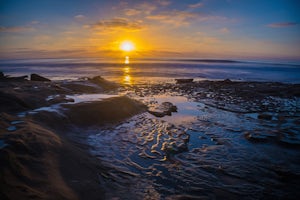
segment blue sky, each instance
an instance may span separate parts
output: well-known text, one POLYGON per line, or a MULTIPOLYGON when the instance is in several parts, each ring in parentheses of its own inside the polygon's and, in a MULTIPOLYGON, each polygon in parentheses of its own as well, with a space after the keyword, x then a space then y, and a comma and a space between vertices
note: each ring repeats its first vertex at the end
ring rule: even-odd
POLYGON ((75 57, 79 56, 96 57, 117 56, 118 46, 123 40, 129 40, 135 43, 136 48, 135 55, 147 57, 175 57, 265 59, 300 59, 300 1, 292 0, 274 0, 270 1, 248 0, 190 0, 186 1, 164 0, 142 1, 128 1, 112 0, 108 1, 90 0, 0 0, 0 52, 2 58, 51 57, 75 57))

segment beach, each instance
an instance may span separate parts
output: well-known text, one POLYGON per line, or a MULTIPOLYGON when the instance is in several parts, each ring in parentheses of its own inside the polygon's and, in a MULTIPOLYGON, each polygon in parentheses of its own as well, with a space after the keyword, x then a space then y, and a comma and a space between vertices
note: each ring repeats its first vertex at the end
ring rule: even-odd
POLYGON ((0 7, 0 200, 212 200, 300 200, 300 8, 300 1, 269 0, 245 0, 241 1, 225 0, 153 0, 149 1, 123 0, 74 0, 70 1, 48 0, 2 0, 0 7))
POLYGON ((298 199, 300 182, 299 157, 300 137, 299 133, 300 115, 300 85, 290 83, 220 80, 204 80, 187 83, 163 82, 148 84, 126 84, 108 81, 99 76, 75 80, 37 81, 3 76, 0 81, 1 93, 1 131, 0 135, 1 147, 1 199, 189 199, 212 199, 216 198, 245 199, 298 199))

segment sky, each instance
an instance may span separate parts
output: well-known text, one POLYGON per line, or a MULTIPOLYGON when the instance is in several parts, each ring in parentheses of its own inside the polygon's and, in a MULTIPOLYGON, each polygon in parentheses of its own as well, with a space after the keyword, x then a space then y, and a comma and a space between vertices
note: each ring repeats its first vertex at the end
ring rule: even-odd
POLYGON ((25 58, 71 58, 88 57, 99 58, 125 56, 125 52, 121 51, 119 47, 123 40, 130 41, 135 45, 135 50, 129 53, 131 57, 151 58, 155 57, 168 58, 204 58, 239 59, 300 60, 300 0, 177 0, 154 0, 150 1, 134 0, 111 0, 107 1, 95 0, 0 0, 0 59, 25 58))

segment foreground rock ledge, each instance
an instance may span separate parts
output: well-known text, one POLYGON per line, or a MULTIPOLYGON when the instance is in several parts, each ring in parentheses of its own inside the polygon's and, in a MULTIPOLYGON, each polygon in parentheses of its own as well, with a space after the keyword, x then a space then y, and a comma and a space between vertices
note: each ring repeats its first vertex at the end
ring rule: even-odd
POLYGON ((147 107, 140 102, 129 98, 130 97, 123 96, 117 97, 110 98, 100 101, 94 102, 65 105, 63 106, 68 109, 65 114, 68 118, 72 124, 83 126, 91 126, 102 125, 106 123, 115 123, 132 116, 146 111, 147 107))

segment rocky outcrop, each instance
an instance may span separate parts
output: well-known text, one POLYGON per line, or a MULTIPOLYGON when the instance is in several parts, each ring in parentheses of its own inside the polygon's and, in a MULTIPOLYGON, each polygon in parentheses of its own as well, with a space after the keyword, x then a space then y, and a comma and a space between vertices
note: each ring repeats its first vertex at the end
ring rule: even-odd
POLYGON ((44 77, 37 74, 31 74, 30 77, 31 82, 32 81, 37 81, 48 82, 52 81, 49 79, 44 77))
POLYGON ((175 79, 176 83, 179 84, 188 83, 192 83, 193 81, 193 79, 175 79))
POLYGON ((87 79, 90 81, 90 82, 100 86, 105 90, 113 90, 118 88, 118 85, 115 83, 109 81, 105 79, 100 76, 96 76, 92 78, 87 79))
POLYGON ((68 105, 63 105, 67 110, 64 114, 69 118, 70 122, 80 126, 91 126, 102 125, 105 123, 115 123, 139 113, 146 111, 146 106, 138 101, 128 98, 130 97, 123 96, 119 97, 115 97, 106 99, 100 101, 85 103, 72 104, 68 105))
POLYGON ((172 112, 177 112, 177 107, 170 102, 164 102, 159 105, 149 106, 148 111, 151 114, 157 117, 163 117, 167 115, 170 116, 172 115, 172 112))

